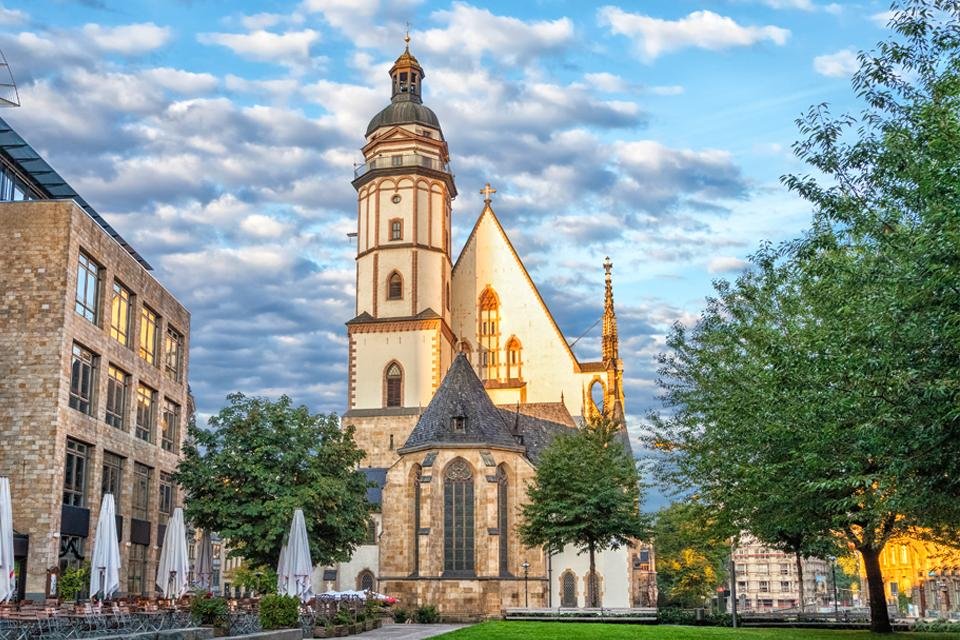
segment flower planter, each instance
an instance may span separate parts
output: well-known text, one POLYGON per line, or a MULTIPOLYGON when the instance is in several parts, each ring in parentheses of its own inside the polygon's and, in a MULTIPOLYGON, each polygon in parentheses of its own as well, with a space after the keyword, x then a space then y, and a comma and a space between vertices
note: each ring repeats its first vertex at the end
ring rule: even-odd
POLYGON ((378 629, 382 627, 383 622, 383 618, 377 618, 373 620, 374 625, 373 629, 378 629))
POLYGON ((371 619, 364 621, 364 631, 370 631, 374 629, 374 621, 371 619))
POLYGON ((330 638, 337 637, 335 632, 336 628, 331 626, 332 627, 320 626, 315 626, 313 630, 313 638, 330 638))
POLYGON ((343 637, 349 635, 348 627, 345 625, 339 625, 334 627, 335 637, 343 637))

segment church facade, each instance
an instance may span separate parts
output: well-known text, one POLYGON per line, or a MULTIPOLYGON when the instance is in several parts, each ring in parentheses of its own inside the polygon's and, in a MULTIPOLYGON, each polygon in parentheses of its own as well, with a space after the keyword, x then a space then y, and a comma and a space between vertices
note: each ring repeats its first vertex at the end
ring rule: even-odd
MULTIPOLYGON (((358 195, 355 317, 347 323, 349 357, 348 404, 342 423, 355 427, 356 439, 367 455, 364 470, 377 486, 369 494, 378 508, 368 538, 349 562, 325 569, 316 581, 326 588, 348 589, 371 588, 400 598, 405 605, 434 604, 447 616, 479 617, 497 615, 507 607, 583 607, 587 601, 587 558, 571 549, 555 556, 521 545, 516 530, 519 507, 526 499, 526 486, 535 475, 537 458, 553 437, 600 413, 623 419, 622 362, 619 358, 610 261, 606 262, 602 361, 579 362, 556 323, 492 208, 492 190, 487 184, 483 208, 455 263, 451 246, 451 201, 458 194, 449 165, 449 151, 437 116, 421 102, 424 71, 407 46, 391 70, 392 103, 370 120, 363 149, 365 163, 357 169, 353 183, 358 195)), ((598 555, 598 586, 604 607, 656 606, 655 569, 652 548, 638 540, 634 545, 598 555)))

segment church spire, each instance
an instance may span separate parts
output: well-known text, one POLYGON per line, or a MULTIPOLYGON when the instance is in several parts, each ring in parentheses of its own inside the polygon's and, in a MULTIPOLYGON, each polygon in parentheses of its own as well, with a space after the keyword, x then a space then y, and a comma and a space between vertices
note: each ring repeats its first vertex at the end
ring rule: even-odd
POLYGON ((405 50, 397 59, 389 72, 392 82, 392 102, 409 101, 421 104, 421 83, 425 74, 417 59, 410 52, 410 38, 408 30, 405 36, 405 50))
POLYGON ((604 411, 610 419, 622 423, 624 419, 624 399, 622 385, 622 363, 619 356, 619 345, 618 332, 614 304, 612 280, 612 270, 613 264, 608 255, 603 264, 605 275, 605 292, 602 337, 602 360, 607 373, 606 396, 604 400, 604 411))

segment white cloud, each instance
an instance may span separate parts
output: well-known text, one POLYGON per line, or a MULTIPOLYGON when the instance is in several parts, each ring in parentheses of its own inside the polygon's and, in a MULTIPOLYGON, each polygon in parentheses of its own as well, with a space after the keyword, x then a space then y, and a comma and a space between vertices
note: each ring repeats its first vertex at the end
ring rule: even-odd
POLYGON ((602 91, 614 93, 626 90, 627 84, 620 76, 607 72, 600 72, 598 73, 589 73, 585 74, 584 78, 587 83, 602 91))
POLYGON ((664 85, 662 86, 653 86, 648 88, 648 91, 652 94, 662 96, 674 96, 683 94, 685 90, 683 86, 677 85, 664 85))
POLYGON ((812 11, 816 8, 811 0, 763 0, 763 4, 774 9, 797 9, 807 11, 812 11))
POLYGON ((148 52, 161 47, 168 42, 171 36, 171 30, 166 27, 161 27, 151 22, 108 27, 91 23, 84 25, 82 31, 96 47, 105 52, 133 55, 148 52))
POLYGON ((241 230, 250 235, 259 238, 278 238, 284 235, 289 229, 289 225, 269 216, 261 214, 254 214, 248 216, 241 221, 240 226, 241 230))
POLYGON ((813 66, 816 72, 829 77, 850 77, 859 69, 859 63, 857 59, 857 54, 854 50, 847 48, 831 54, 826 54, 815 57, 813 62, 813 66))
POLYGON ((210 92, 217 87, 218 81, 213 75, 206 73, 197 73, 166 67, 158 67, 144 71, 142 75, 152 82, 162 87, 181 94, 194 94, 210 92))
POLYGON ((890 20, 894 18, 896 14, 893 10, 888 10, 872 14, 869 18, 871 22, 880 27, 886 27, 890 20))
POLYGON ((712 50, 721 50, 733 47, 748 46, 764 41, 769 41, 777 45, 784 45, 790 35, 790 31, 773 25, 759 26, 742 26, 731 18, 708 11, 696 11, 678 20, 666 20, 624 11, 618 7, 606 6, 599 9, 598 16, 600 24, 609 28, 611 32, 631 38, 640 57, 649 63, 663 54, 690 47, 712 50))
POLYGON ((743 270, 749 266, 748 262, 739 258, 728 256, 718 256, 710 259, 707 265, 708 272, 712 274, 738 272, 743 270))
POLYGON ((198 40, 204 44, 214 44, 226 47, 241 57, 253 60, 298 66, 307 63, 311 57, 311 47, 320 40, 320 33, 311 29, 275 33, 261 29, 245 33, 203 33, 198 35, 198 40))
POLYGON ((13 25, 22 23, 26 21, 29 15, 20 10, 14 9, 9 9, 0 4, 0 25, 13 25))

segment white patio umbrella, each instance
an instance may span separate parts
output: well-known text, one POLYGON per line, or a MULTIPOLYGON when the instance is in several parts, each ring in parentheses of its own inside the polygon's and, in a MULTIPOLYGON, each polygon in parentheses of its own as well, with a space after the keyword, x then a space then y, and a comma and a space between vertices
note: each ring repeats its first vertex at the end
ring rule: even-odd
POLYGON ((119 590, 119 580, 120 558, 117 536, 114 496, 107 492, 103 497, 94 542, 94 548, 91 561, 90 598, 94 598, 100 592, 105 600, 119 590))
POLYGON ((196 586, 202 589, 212 590, 213 556, 212 542, 209 531, 204 530, 200 541, 200 545, 197 556, 195 572, 196 578, 196 586))
POLYGON ((294 514, 282 563, 278 567, 280 593, 298 597, 303 601, 309 600, 314 595, 311 582, 313 570, 304 516, 301 509, 297 509, 294 514))
POLYGON ((15 597, 16 589, 13 543, 12 505, 9 478, 0 476, 0 602, 6 601, 15 597))
POLYGON ((278 578, 277 579, 278 583, 277 587, 278 593, 286 593, 286 588, 289 581, 287 571, 287 547, 284 543, 281 548, 278 564, 277 574, 278 578))
POLYGON ((178 598, 184 595, 189 588, 189 564, 187 553, 186 536, 182 508, 177 507, 169 519, 165 533, 158 565, 156 584, 163 592, 165 598, 178 598))

